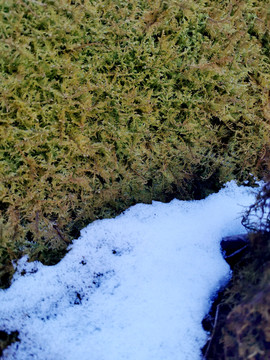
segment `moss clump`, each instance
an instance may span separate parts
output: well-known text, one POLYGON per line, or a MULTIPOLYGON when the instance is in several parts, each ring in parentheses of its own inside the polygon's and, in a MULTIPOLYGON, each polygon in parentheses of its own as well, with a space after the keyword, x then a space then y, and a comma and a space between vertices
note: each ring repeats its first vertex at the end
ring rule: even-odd
POLYGON ((2 356, 3 350, 8 346, 17 341, 19 341, 18 335, 19 335, 18 331, 14 331, 9 334, 4 331, 0 330, 0 356, 2 356))
POLYGON ((247 180, 250 173, 260 177, 264 172, 266 155, 269 148, 269 15, 266 1, 180 1, 66 0, 19 0, 0 0, 0 54, 1 174, 1 225, 0 263, 3 264, 26 253, 47 263, 54 263, 70 241, 86 223, 101 217, 112 216, 138 201, 149 202, 153 199, 168 201, 173 195, 183 199, 198 198, 218 188, 229 179, 247 180))
POLYGON ((270 234, 258 233, 252 236, 249 252, 244 256, 234 270, 232 279, 224 291, 220 294, 214 306, 213 312, 209 316, 208 323, 213 322, 209 329, 211 333, 210 341, 204 349, 205 360, 264 360, 270 358, 270 321, 269 317, 270 309, 269 303, 270 299, 270 290, 269 286, 270 280, 270 234))

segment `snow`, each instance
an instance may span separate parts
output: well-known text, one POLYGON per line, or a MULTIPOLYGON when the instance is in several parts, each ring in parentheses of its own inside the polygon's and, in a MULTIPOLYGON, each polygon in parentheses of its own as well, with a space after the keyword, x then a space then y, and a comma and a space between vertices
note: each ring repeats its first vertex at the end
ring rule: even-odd
POLYGON ((254 202, 256 196, 249 187, 238 187, 233 181, 218 193, 199 201, 184 201, 174 200, 166 204, 154 201, 151 205, 138 204, 130 208, 114 219, 97 220, 82 230, 80 238, 74 241, 69 252, 59 264, 49 267, 37 262, 28 263, 26 256, 18 262, 12 285, 8 290, 0 290, 0 319, 1 329, 10 332, 18 329, 20 341, 10 346, 4 351, 2 359, 75 360, 201 360, 201 348, 205 344, 208 335, 202 328, 201 321, 210 308, 212 299, 218 288, 228 280, 231 272, 220 251, 220 242, 222 237, 245 232, 241 224, 241 215, 245 208, 254 202))

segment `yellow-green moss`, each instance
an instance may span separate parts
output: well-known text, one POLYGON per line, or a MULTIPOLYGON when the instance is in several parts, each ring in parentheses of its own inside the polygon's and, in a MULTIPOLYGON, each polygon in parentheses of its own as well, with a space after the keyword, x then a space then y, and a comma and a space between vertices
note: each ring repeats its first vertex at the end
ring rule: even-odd
POLYGON ((0 0, 0 63, 1 101, 0 105, 1 135, 1 236, 0 255, 2 264, 27 252, 33 257, 50 263, 86 223, 99 217, 112 216, 138 201, 149 202, 153 199, 167 200, 172 196, 183 198, 200 197, 230 179, 247 180, 250 173, 261 177, 266 166, 264 159, 269 147, 270 120, 269 99, 269 16, 267 0, 225 1, 87 0, 83 1, 51 0, 0 0))

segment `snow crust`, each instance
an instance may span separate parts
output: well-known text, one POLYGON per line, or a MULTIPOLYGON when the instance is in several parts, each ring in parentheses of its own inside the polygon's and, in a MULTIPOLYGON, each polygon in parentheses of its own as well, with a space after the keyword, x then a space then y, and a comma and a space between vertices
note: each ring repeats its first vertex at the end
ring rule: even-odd
POLYGON ((211 305, 211 300, 218 289, 230 277, 230 271, 220 252, 221 237, 246 232, 241 224, 241 212, 256 200, 253 191, 247 187, 238 187, 233 181, 218 193, 199 201, 184 201, 174 200, 167 204, 154 201, 151 205, 141 204, 135 205, 114 219, 95 221, 81 231, 81 237, 73 242, 69 252, 59 264, 49 267, 37 262, 28 263, 26 258, 22 258, 18 263, 12 286, 6 290, 0 290, 0 328, 9 332, 18 329, 21 342, 12 345, 4 351, 2 359, 27 360, 31 359, 46 360, 191 360, 201 359, 200 349, 207 341, 207 333, 202 329, 201 322, 211 305))

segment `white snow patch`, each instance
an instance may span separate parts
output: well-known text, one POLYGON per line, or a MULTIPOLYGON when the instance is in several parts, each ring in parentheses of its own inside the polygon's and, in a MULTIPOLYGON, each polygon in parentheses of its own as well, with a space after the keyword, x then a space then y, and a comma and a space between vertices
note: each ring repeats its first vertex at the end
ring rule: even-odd
POLYGON ((28 263, 26 258, 22 258, 18 264, 12 286, 6 290, 0 290, 0 319, 1 329, 8 331, 18 330, 21 342, 12 345, 4 351, 2 359, 75 360, 192 360, 202 359, 200 349, 207 341, 207 334, 202 328, 201 321, 210 308, 212 296, 230 275, 230 271, 220 252, 220 240, 224 236, 245 232, 241 224, 241 215, 244 206, 248 206, 254 202, 255 198, 251 188, 239 187, 232 181, 218 193, 199 201, 184 201, 174 200, 167 204, 155 202, 151 205, 139 204, 132 207, 114 219, 95 221, 81 231, 81 237, 73 242, 70 251, 58 265, 47 267, 38 262, 28 263), (23 269, 26 274, 21 276, 23 269))

